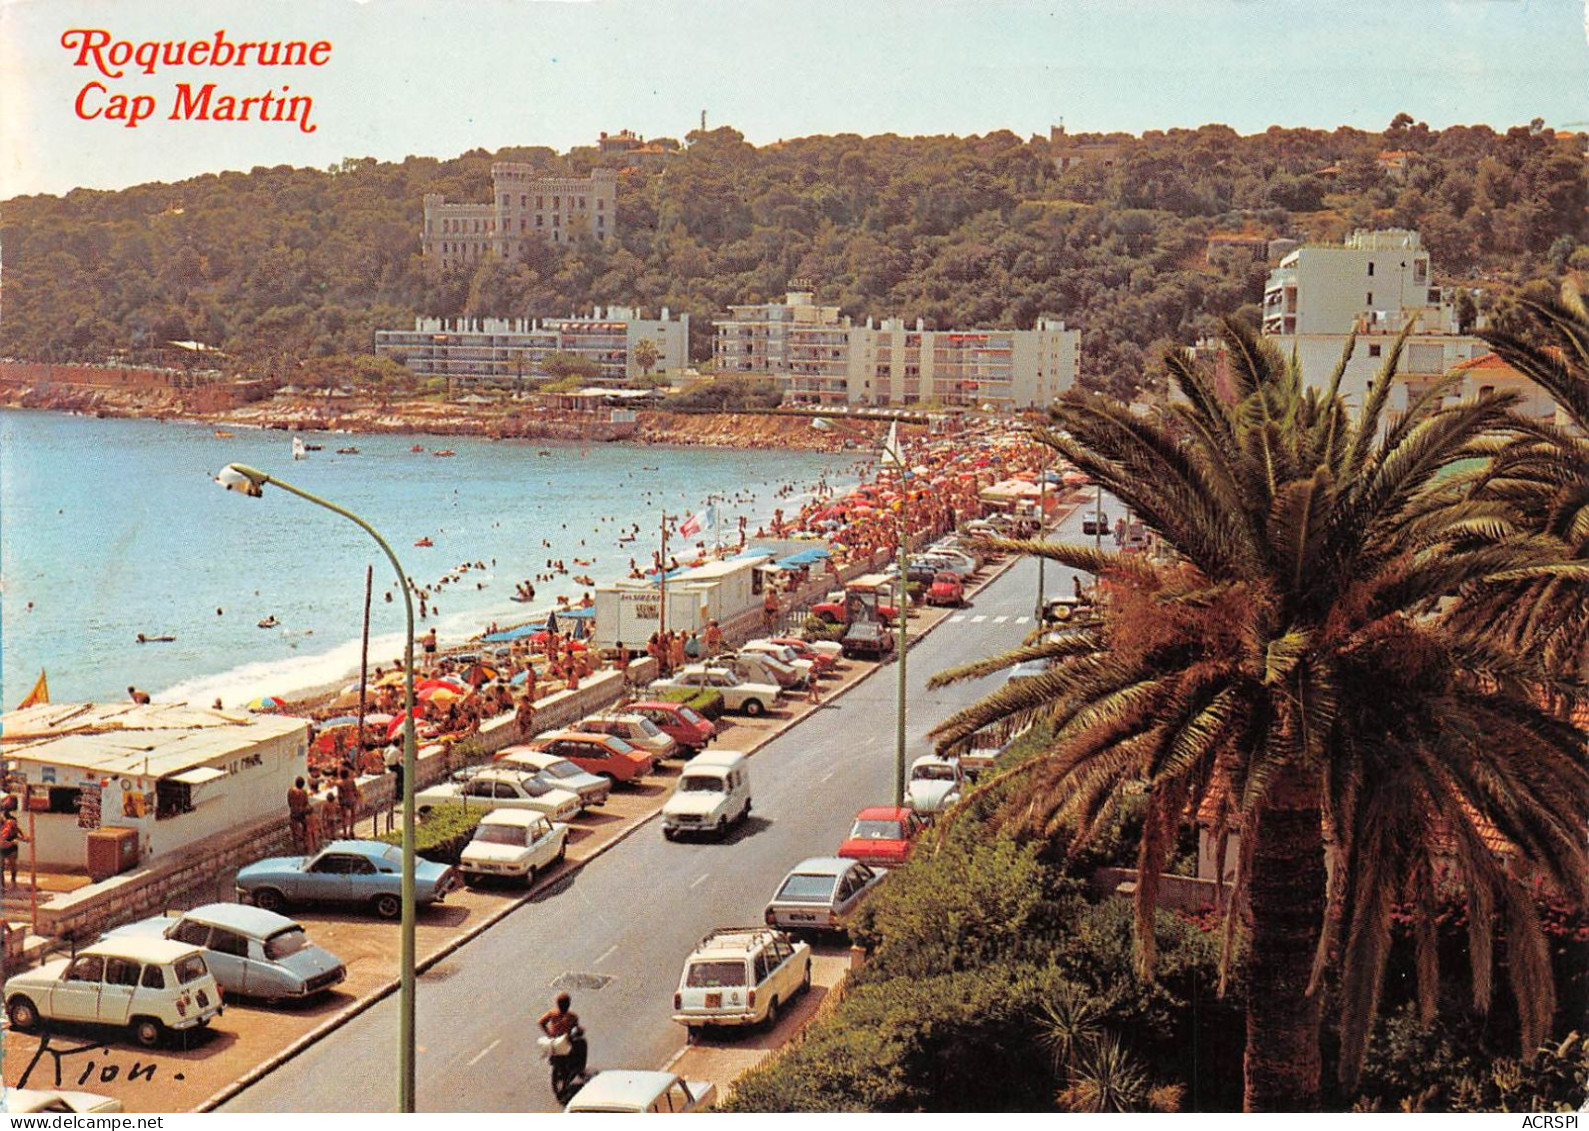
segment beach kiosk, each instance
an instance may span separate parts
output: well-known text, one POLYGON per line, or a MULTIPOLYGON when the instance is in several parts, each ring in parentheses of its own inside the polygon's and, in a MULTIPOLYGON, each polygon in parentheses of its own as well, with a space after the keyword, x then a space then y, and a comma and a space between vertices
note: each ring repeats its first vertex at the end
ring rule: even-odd
POLYGON ((122 872, 150 858, 248 825, 283 809, 286 790, 306 768, 308 725, 303 719, 196 708, 183 704, 46 704, 0 715, 0 749, 8 782, 22 799, 24 828, 31 816, 33 846, 41 870, 87 871, 95 881, 122 872))

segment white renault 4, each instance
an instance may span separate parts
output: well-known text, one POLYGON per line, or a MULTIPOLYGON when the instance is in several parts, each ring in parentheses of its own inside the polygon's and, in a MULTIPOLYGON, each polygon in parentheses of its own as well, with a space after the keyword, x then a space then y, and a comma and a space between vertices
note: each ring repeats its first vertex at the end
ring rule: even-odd
POLYGON ((775 1024, 782 1007, 811 986, 811 945, 793 939, 784 932, 765 927, 721 928, 706 936, 686 960, 674 1000, 674 1020, 690 1028, 711 1025, 749 1026, 760 1023, 775 1024))
POLYGON ((720 836, 725 835, 729 827, 748 816, 751 808, 751 799, 748 758, 740 751, 720 749, 699 754, 684 766, 674 790, 664 804, 662 811, 664 837, 671 839, 683 832, 707 832, 720 836))

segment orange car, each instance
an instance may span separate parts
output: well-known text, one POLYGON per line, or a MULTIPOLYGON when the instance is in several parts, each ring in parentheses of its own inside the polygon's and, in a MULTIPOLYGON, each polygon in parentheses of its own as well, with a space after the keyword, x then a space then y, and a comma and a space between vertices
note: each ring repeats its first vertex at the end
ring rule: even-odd
POLYGON ((531 749, 547 752, 568 760, 587 772, 608 778, 615 783, 633 782, 654 770, 656 757, 654 753, 637 748, 618 736, 567 730, 559 730, 542 735, 530 744, 531 749))

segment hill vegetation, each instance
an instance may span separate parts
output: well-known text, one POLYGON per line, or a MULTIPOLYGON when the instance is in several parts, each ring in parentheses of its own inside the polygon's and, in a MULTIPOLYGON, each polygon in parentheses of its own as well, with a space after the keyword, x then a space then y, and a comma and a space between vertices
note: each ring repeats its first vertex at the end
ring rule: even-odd
POLYGON ((730 127, 690 134, 688 147, 656 166, 622 170, 618 242, 547 246, 517 265, 489 261, 449 274, 427 272, 419 247, 422 195, 438 191, 454 202, 488 200, 493 160, 525 161, 552 174, 582 174, 608 159, 592 149, 472 151, 449 161, 413 156, 398 164, 351 158, 328 170, 276 166, 106 192, 13 198, 3 208, 6 286, 0 353, 37 360, 106 360, 190 338, 223 348, 240 368, 277 373, 304 360, 369 352, 374 328, 407 326, 415 315, 546 317, 613 303, 691 313, 693 357, 710 357, 710 320, 729 304, 776 299, 797 279, 853 317, 901 317, 938 327, 1025 326, 1050 313, 1083 330, 1088 379, 1121 392, 1152 372, 1165 341, 1186 342, 1213 328, 1214 316, 1258 301, 1266 266, 1238 249, 1207 250, 1211 234, 1337 240, 1354 228, 1397 225, 1421 230, 1442 278, 1479 281, 1489 294, 1589 263, 1583 137, 1531 126, 1456 126, 1436 131, 1401 114, 1385 131, 1278 129, 1243 138, 1227 127, 1024 141, 1007 130, 979 137, 819 136, 754 148, 730 127), (1095 148, 1062 172, 1055 157, 1081 144, 1095 148), (1402 170, 1381 153, 1406 153, 1402 170))

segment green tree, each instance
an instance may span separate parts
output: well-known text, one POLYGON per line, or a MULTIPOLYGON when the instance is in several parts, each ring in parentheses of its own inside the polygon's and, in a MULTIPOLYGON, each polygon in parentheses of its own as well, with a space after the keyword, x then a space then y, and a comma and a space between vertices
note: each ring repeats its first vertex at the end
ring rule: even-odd
POLYGON ((1224 920, 1228 962, 1245 906, 1242 966, 1247 996, 1244 1106, 1252 1110, 1308 1110, 1320 1105, 1322 990, 1333 985, 1341 1006, 1340 1076, 1352 1082, 1378 1002, 1395 908, 1411 906, 1419 950, 1419 1010, 1428 1018, 1435 1008, 1434 877, 1449 868, 1469 894, 1474 1005, 1488 1008, 1495 929, 1501 926, 1525 1049, 1540 1044, 1555 1010, 1549 953, 1529 889, 1485 843, 1498 832, 1535 874, 1582 901, 1589 869, 1582 833, 1589 816, 1585 734, 1543 708, 1538 691, 1552 684, 1537 655, 1518 653, 1484 630, 1460 628, 1428 614, 1461 589, 1511 577, 1582 578, 1589 572, 1557 537, 1531 533, 1475 544, 1468 530, 1490 512, 1438 498, 1438 476, 1506 422, 1509 398, 1489 396, 1448 408, 1426 397, 1395 421, 1384 419, 1401 345, 1392 350, 1355 421, 1337 394, 1345 360, 1323 390, 1306 387, 1298 370, 1245 326, 1225 323, 1232 403, 1217 398, 1212 372, 1177 354, 1164 362, 1185 400, 1146 420, 1098 396, 1072 391, 1041 438, 1129 507, 1173 554, 1162 562, 1070 545, 1016 542, 1011 546, 1102 577, 1110 598, 1095 623, 1049 641, 938 675, 936 683, 979 676, 1039 655, 1054 661, 1046 675, 1016 682, 948 719, 936 732, 947 749, 996 720, 1042 716, 1056 727, 1046 754, 1013 771, 1030 777, 1008 820, 1051 833, 1069 824, 1083 843, 1128 793, 1149 798, 1138 852, 1137 941, 1140 972, 1152 974, 1157 883, 1181 821, 1209 814, 1217 844, 1239 829, 1239 861, 1224 920))

